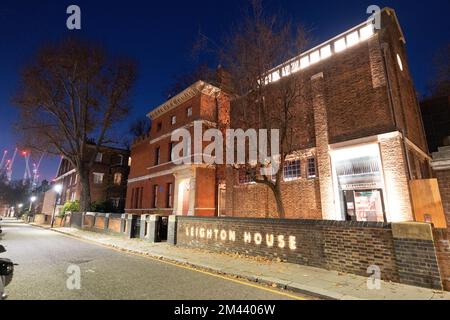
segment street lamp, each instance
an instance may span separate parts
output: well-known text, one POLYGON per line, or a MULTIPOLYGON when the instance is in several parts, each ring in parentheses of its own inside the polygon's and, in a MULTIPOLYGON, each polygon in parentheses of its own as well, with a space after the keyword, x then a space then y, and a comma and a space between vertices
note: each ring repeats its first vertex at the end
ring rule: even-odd
POLYGON ((32 205, 37 199, 37 197, 36 196, 32 196, 31 198, 30 196, 30 202, 29 211, 31 214, 32 205))
POLYGON ((56 184, 55 186, 54 184, 53 190, 54 190, 56 194, 55 197, 54 208, 52 216, 51 224, 51 228, 53 228, 54 224, 55 217, 56 207, 58 200, 58 196, 61 194, 63 187, 61 184, 56 184))

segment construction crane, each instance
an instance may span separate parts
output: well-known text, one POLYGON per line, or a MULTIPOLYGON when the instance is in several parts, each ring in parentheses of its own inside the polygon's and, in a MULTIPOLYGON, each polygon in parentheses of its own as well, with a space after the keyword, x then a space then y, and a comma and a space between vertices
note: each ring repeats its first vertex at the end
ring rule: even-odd
POLYGON ((10 182, 12 177, 12 171, 15 160, 17 153, 18 149, 16 148, 14 152, 13 157, 9 160, 7 161, 6 168, 7 181, 10 182))
POLYGON ((25 182, 32 179, 31 175, 29 163, 30 159, 30 153, 29 153, 26 151, 22 151, 22 156, 24 157, 25 163, 25 167, 23 179, 23 184, 27 183, 25 182))
POLYGON ((6 157, 8 153, 8 151, 6 150, 4 150, 2 158, 0 162, 0 171, 4 169, 3 168, 5 163, 6 157))
POLYGON ((37 187, 39 180, 39 169, 42 161, 45 155, 43 152, 37 164, 35 163, 33 163, 33 167, 32 186, 33 189, 37 187))

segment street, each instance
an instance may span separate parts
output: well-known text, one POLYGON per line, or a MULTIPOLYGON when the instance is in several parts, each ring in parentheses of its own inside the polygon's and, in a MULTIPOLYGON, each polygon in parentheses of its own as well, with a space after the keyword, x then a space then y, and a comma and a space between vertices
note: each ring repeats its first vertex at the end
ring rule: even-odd
POLYGON ((258 286, 249 282, 234 280, 201 272, 148 258, 120 252, 115 250, 65 236, 55 232, 31 226, 15 221, 2 221, 3 235, 0 242, 8 250, 0 256, 7 257, 17 264, 12 282, 6 289, 10 300, 39 300, 46 299, 66 300, 79 299, 84 300, 107 299, 140 299, 157 300, 161 299, 178 300, 259 300, 309 299, 304 295, 258 286), (67 281, 70 276, 69 271, 79 268, 81 272, 80 289, 68 289, 67 281))

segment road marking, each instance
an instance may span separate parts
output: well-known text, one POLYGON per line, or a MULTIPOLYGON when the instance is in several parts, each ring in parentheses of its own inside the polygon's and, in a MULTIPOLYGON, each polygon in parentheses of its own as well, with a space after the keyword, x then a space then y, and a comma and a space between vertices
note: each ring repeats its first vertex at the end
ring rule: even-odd
POLYGON ((82 238, 55 230, 44 228, 42 228, 47 230, 56 232, 61 235, 65 236, 72 239, 99 246, 124 254, 128 254, 145 258, 155 261, 167 264, 188 270, 200 273, 240 284, 252 287, 279 295, 288 297, 295 300, 299 300, 306 301, 307 299, 286 292, 282 292, 262 286, 254 284, 244 281, 232 278, 227 276, 216 274, 211 272, 198 269, 185 265, 161 259, 137 252, 129 251, 114 247, 113 246, 97 242, 96 241, 82 238))

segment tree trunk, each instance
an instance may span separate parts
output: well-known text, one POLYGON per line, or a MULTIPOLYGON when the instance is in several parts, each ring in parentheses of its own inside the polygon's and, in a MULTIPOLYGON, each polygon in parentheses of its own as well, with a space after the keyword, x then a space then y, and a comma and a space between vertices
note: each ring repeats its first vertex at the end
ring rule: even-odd
POLYGON ((90 192, 89 171, 85 169, 81 169, 79 174, 80 180, 81 189, 80 194, 80 211, 82 212, 86 212, 90 210, 90 202, 91 204, 90 192))
POLYGON ((280 219, 284 219, 285 217, 285 210, 283 202, 282 197, 281 191, 279 186, 276 186, 273 190, 277 206, 277 209, 278 215, 280 219))

